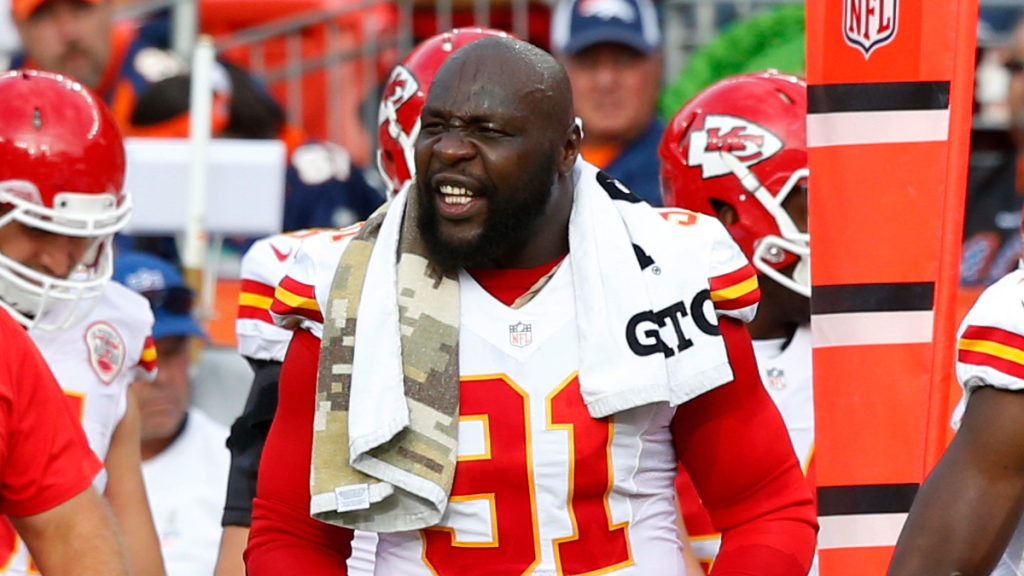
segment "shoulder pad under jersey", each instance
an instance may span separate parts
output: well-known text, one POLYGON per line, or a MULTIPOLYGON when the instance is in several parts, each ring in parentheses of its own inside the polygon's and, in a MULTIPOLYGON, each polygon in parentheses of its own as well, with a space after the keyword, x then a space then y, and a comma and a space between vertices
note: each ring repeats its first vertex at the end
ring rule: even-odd
POLYGON ((975 387, 990 386, 1010 390, 1024 390, 1024 270, 1015 270, 985 290, 963 320, 957 335, 957 355, 956 368, 957 378, 965 390, 965 398, 975 387))
POLYGON ((700 235, 710 246, 710 267, 708 273, 712 301, 719 316, 728 316, 739 319, 744 322, 750 322, 756 314, 760 293, 756 271, 721 222, 716 218, 681 208, 657 208, 656 211, 667 221, 678 226, 687 235, 700 235))
POLYGON ((329 233, 308 237, 299 247, 292 263, 276 287, 270 309, 271 317, 278 326, 289 330, 298 327, 308 329, 318 337, 322 335, 323 312, 338 263, 349 242, 364 224, 358 224, 329 233))
POLYGON ((312 237, 338 233, 337 229, 312 229, 273 235, 259 240, 252 245, 242 258, 240 275, 241 283, 238 312, 235 327, 239 353, 251 359, 282 361, 291 338, 291 331, 278 327, 270 316, 270 310, 276 288, 291 266, 302 243, 312 237))

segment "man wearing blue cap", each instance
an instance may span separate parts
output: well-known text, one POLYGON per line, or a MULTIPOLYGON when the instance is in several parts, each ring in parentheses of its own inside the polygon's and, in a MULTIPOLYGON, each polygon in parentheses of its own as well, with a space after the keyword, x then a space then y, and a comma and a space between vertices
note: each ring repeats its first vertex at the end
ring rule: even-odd
POLYGON ((656 104, 661 85, 661 34, 657 10, 651 0, 559 0, 552 19, 551 38, 552 50, 569 73, 576 113, 583 121, 584 136, 581 152, 586 159, 626 185, 629 189, 651 204, 661 206, 657 149, 664 127, 657 115, 656 104))
POLYGON ((153 381, 139 380, 132 385, 138 396, 141 416, 142 470, 168 576, 181 576, 213 573, 221 534, 220 516, 223 509, 230 455, 225 446, 228 430, 191 405, 190 363, 193 338, 207 339, 205 334, 192 315, 193 293, 186 285, 180 272, 170 263, 158 257, 138 252, 126 252, 115 258, 114 278, 149 299, 155 318, 153 333, 157 351, 157 376, 153 381))

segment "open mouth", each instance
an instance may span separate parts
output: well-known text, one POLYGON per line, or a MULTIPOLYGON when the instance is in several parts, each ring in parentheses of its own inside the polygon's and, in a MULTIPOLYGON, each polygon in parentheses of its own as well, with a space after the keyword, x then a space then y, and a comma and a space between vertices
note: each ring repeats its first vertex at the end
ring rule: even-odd
POLYGON ((475 197, 474 193, 464 187, 452 185, 441 185, 440 190, 443 201, 448 204, 457 205, 467 204, 475 197))
POLYGON ((475 190, 471 183, 455 178, 439 178, 440 182, 435 181, 436 199, 437 212, 444 218, 450 220, 464 220, 482 214, 486 204, 486 196, 475 190))

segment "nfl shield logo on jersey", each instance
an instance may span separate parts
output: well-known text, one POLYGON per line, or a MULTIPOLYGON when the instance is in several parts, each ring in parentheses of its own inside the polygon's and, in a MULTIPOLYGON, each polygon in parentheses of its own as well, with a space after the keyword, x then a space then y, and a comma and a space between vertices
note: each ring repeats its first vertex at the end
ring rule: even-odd
POLYGON ((522 348, 532 343, 532 325, 520 322, 514 325, 510 325, 510 344, 517 347, 522 348))
POLYGON ((844 37, 847 44, 861 50, 867 60, 873 50, 889 43, 893 40, 897 32, 898 18, 898 0, 843 0, 844 12, 843 24, 844 30, 844 37))
POLYGON ((784 370, 777 368, 771 368, 766 371, 766 375, 768 380, 768 385, 774 390, 781 390, 785 389, 786 385, 784 370))
POLYGON ((84 334, 89 358, 89 363, 101 381, 105 384, 110 384, 120 372, 124 362, 126 350, 124 340, 114 327, 107 323, 100 321, 89 326, 84 334))

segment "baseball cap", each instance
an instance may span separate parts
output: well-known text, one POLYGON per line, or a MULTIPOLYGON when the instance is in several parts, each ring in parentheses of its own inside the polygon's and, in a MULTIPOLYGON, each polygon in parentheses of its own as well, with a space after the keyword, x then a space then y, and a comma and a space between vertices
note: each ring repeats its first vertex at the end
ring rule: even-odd
POLYGON ((626 45, 646 54, 657 50, 662 42, 657 10, 651 0, 560 0, 555 8, 551 26, 551 42, 553 51, 560 54, 573 55, 588 47, 601 43, 614 43, 626 45))
POLYGON ((152 307, 155 319, 153 330, 154 339, 173 336, 194 336, 207 339, 206 334, 192 316, 193 292, 187 286, 182 275, 174 265, 164 259, 148 253, 129 251, 120 253, 115 259, 113 279, 146 297, 152 307))
MULTIPOLYGON (((15 19, 21 21, 26 20, 43 4, 50 0, 12 0, 11 5, 13 15, 15 19)), ((92 4, 99 4, 104 0, 78 0, 92 4)))

